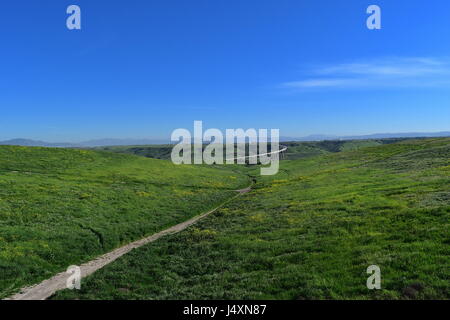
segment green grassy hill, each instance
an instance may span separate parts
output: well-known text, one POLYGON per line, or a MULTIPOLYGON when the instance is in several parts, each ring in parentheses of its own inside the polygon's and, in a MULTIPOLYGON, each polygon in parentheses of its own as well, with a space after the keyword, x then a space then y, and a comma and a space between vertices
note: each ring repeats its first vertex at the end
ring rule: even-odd
POLYGON ((283 142, 282 144, 288 147, 285 158, 289 160, 303 159, 315 156, 338 152, 355 150, 367 147, 377 146, 399 142, 406 139, 379 139, 377 140, 335 140, 312 142, 283 142))
MULTIPOLYGON (((407 139, 379 139, 377 140, 352 140, 344 141, 336 140, 312 142, 281 142, 281 144, 288 147, 285 159, 291 160, 307 158, 330 153, 334 153, 344 151, 356 150, 362 148, 394 143, 402 141, 407 139)), ((132 154, 157 159, 170 159, 173 145, 143 145, 139 146, 122 146, 100 147, 94 149, 118 153, 132 154)))
POLYGON ((175 166, 171 162, 121 154, 71 149, 0 146, 0 297, 5 297, 23 286, 36 283, 66 269, 69 265, 82 263, 119 246, 166 228, 210 209, 234 195, 234 190, 248 186, 250 181, 247 176, 234 171, 203 166, 175 166))
POLYGON ((131 154, 150 158, 159 159, 163 159, 167 160, 170 159, 173 145, 142 145, 138 146, 117 146, 99 147, 94 149, 120 153, 131 154))
POLYGON ((322 155, 317 157, 283 162, 278 176, 260 178, 252 192, 234 201, 191 228, 135 250, 82 281, 81 291, 62 291, 54 298, 104 299, 338 299, 450 299, 450 238, 449 234, 450 210, 450 139, 420 139, 322 155), (377 265, 381 268, 382 290, 369 291, 366 286, 368 265, 377 265))

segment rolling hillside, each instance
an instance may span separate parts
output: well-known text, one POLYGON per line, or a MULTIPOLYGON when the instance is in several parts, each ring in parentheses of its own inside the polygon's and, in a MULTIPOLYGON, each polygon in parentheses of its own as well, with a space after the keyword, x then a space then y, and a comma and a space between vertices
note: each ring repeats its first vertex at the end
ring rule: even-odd
MULTIPOLYGON (((378 140, 350 140, 342 141, 338 140, 307 142, 298 142, 294 141, 288 142, 281 142, 281 145, 289 147, 285 155, 285 159, 292 160, 311 157, 325 154, 351 150, 355 150, 361 148, 399 142, 406 139, 382 139, 378 140)), ((173 145, 140 145, 136 146, 113 146, 96 148, 96 150, 100 150, 113 152, 130 154, 159 159, 170 159, 173 145)))
POLYGON ((235 194, 234 190, 248 186, 249 180, 247 176, 224 168, 220 169, 203 166, 175 166, 171 162, 121 154, 84 150, 28 147, 0 146, 0 297, 4 297, 24 286, 36 283, 66 269, 69 265, 81 263, 117 247, 161 230, 208 210, 235 194))
POLYGON ((450 299, 450 245, 449 231, 450 211, 450 139, 422 139, 404 141, 290 161, 283 161, 278 176, 260 178, 254 190, 189 229, 133 251, 84 280, 80 291, 61 291, 54 299, 338 299, 450 299), (366 286, 368 265, 377 265, 381 268, 382 290, 368 290, 366 286))

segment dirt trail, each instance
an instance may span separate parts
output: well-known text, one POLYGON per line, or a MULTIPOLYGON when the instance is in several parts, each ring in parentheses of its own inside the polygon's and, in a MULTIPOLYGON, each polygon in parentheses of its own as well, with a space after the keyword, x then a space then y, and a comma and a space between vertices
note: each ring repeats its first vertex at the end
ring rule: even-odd
MULTIPOLYGON (((155 241, 164 236, 171 234, 177 233, 185 229, 194 224, 198 221, 214 212, 223 206, 227 202, 205 213, 195 217, 162 231, 114 250, 86 263, 79 266, 81 270, 81 279, 91 274, 114 261, 120 257, 134 249, 155 241)), ((45 280, 38 284, 33 286, 24 288, 18 293, 4 300, 45 300, 56 292, 66 288, 66 282, 70 274, 62 272, 49 279, 45 280)), ((247 193, 251 190, 251 186, 241 190, 235 190, 239 193, 237 196, 247 193)), ((237 197, 233 197, 230 201, 237 197)))

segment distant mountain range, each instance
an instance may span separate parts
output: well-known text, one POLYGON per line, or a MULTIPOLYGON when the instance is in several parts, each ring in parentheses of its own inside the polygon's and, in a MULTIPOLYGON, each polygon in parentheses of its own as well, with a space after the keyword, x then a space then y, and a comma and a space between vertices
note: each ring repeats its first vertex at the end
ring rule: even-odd
POLYGON ((438 137, 450 137, 450 131, 446 132, 442 132, 428 133, 419 132, 399 133, 380 133, 367 135, 351 136, 341 136, 319 135, 311 135, 303 137, 298 138, 292 137, 280 137, 280 141, 314 141, 337 140, 359 140, 376 139, 399 138, 407 138, 438 137))
MULTIPOLYGON (((11 139, 13 140, 0 141, 0 145, 34 146, 43 147, 54 147, 77 148, 85 148, 107 146, 147 145, 162 144, 171 144, 170 140, 158 139, 102 139, 92 140, 76 143, 67 143, 63 142, 59 143, 52 143, 43 141, 27 139, 11 139)), ((352 136, 341 136, 319 135, 311 135, 303 137, 280 137, 280 141, 313 141, 336 140, 358 140, 375 139, 398 138, 409 138, 432 137, 450 137, 450 131, 448 132, 424 133, 415 132, 403 133, 381 133, 368 135, 352 136)))
POLYGON ((0 145, 32 146, 41 147, 53 147, 76 148, 81 148, 107 146, 135 145, 167 144, 171 144, 169 140, 155 139, 104 139, 92 140, 76 143, 68 143, 64 142, 56 143, 52 143, 43 141, 27 139, 11 139, 13 140, 0 141, 0 145))

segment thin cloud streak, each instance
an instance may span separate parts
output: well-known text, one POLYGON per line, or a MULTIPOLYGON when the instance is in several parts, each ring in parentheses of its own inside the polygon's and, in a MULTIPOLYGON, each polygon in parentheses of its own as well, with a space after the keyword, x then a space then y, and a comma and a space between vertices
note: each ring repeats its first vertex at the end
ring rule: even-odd
POLYGON ((303 89, 312 88, 351 88, 364 87, 368 88, 375 87, 433 87, 446 86, 450 84, 450 61, 445 59, 427 58, 392 58, 365 62, 360 62, 341 64, 334 66, 324 67, 312 70, 313 77, 296 81, 282 83, 281 86, 285 88, 303 89))

